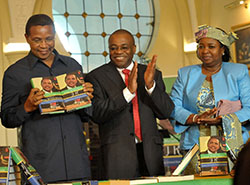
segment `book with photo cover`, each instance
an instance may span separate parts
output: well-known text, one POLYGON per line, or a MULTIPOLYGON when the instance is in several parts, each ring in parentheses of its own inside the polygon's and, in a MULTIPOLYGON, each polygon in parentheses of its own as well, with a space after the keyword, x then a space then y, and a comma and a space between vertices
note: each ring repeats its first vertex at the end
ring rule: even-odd
POLYGON ((186 154, 183 158, 181 162, 172 174, 173 175, 180 175, 192 159, 199 150, 199 147, 196 143, 186 154))
POLYGON ((225 138, 221 136, 204 136, 199 138, 200 148, 199 160, 200 172, 199 176, 204 176, 223 175, 227 175, 228 173, 228 159, 227 154, 225 148, 225 138))
POLYGON ((37 88, 45 92, 44 97, 39 105, 39 109, 42 114, 53 114, 73 111, 91 106, 91 101, 89 97, 86 92, 84 92, 83 86, 84 80, 83 75, 81 71, 76 71, 56 76, 42 77, 36 77, 31 79, 31 83, 33 88, 37 88))

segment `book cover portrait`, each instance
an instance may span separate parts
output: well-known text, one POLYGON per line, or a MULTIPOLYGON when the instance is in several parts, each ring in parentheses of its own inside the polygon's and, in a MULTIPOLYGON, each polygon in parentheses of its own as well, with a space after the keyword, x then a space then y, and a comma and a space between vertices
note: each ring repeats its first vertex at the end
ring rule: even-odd
POLYGON ((225 138, 221 136, 206 136, 204 137, 200 137, 200 141, 199 139, 200 145, 200 175, 202 176, 217 175, 224 175, 228 174, 228 160, 225 148, 225 138))
POLYGON ((60 88, 61 94, 64 101, 64 104, 66 111, 76 110, 89 106, 91 103, 90 99, 86 93, 84 92, 83 87, 84 80, 83 75, 81 72, 82 71, 77 71, 73 72, 57 76, 58 83, 60 88))
POLYGON ((50 77, 52 76, 48 77, 42 77, 32 78, 31 81, 32 87, 38 88, 39 89, 45 92, 44 97, 41 104, 39 104, 39 108, 41 113, 43 114, 50 113, 59 113, 64 112, 64 105, 59 86, 56 77, 50 77))
POLYGON ((76 110, 84 108, 91 106, 91 101, 88 95, 84 92, 83 85, 84 81, 82 71, 74 71, 74 72, 63 74, 58 76, 40 77, 32 78, 31 81, 32 87, 37 88, 45 92, 44 97, 39 105, 39 107, 41 114, 53 114, 67 112, 76 110))

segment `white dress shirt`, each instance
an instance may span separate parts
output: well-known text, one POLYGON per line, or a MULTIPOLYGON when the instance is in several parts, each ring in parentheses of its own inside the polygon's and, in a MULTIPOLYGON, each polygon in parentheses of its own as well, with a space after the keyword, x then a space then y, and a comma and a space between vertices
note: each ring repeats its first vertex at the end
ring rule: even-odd
MULTIPOLYGON (((134 93, 132 94, 127 87, 123 90, 124 99, 125 98, 128 103, 134 98, 136 94, 134 93)), ((121 71, 125 68, 117 68, 117 69, 121 76, 124 82, 125 82, 125 74, 121 71)), ((145 88, 149 95, 151 95, 155 87, 155 80, 153 86, 153 87, 149 89, 147 89, 146 85, 145 88)), ((134 65, 134 62, 131 62, 131 63, 126 69, 130 70, 131 72, 134 65)))

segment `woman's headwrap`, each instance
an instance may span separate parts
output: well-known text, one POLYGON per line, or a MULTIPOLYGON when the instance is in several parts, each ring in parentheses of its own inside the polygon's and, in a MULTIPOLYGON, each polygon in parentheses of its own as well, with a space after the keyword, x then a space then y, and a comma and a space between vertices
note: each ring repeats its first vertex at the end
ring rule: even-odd
POLYGON ((202 25, 198 27, 198 31, 195 34, 196 42, 198 43, 201 38, 206 38, 206 37, 215 39, 222 43, 224 45, 228 47, 237 39, 238 39, 237 35, 233 32, 228 33, 228 34, 217 28, 206 25, 202 25))

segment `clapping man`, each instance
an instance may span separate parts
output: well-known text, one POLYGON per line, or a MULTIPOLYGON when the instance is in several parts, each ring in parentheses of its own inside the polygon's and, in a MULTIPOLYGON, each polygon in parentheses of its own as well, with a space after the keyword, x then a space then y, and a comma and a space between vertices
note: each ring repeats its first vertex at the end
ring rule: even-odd
POLYGON ((156 118, 165 119, 169 117, 174 107, 173 103, 165 91, 165 87, 162 78, 161 72, 155 69, 157 56, 154 56, 148 66, 141 65, 133 61, 133 56, 136 51, 134 39, 130 32, 121 29, 116 31, 109 36, 109 42, 110 62, 94 70, 86 76, 85 80, 90 82, 94 85, 93 112, 93 119, 99 126, 101 143, 102 157, 104 165, 104 179, 125 179, 136 178, 142 176, 151 176, 164 175, 163 154, 163 142, 157 129, 156 118))

